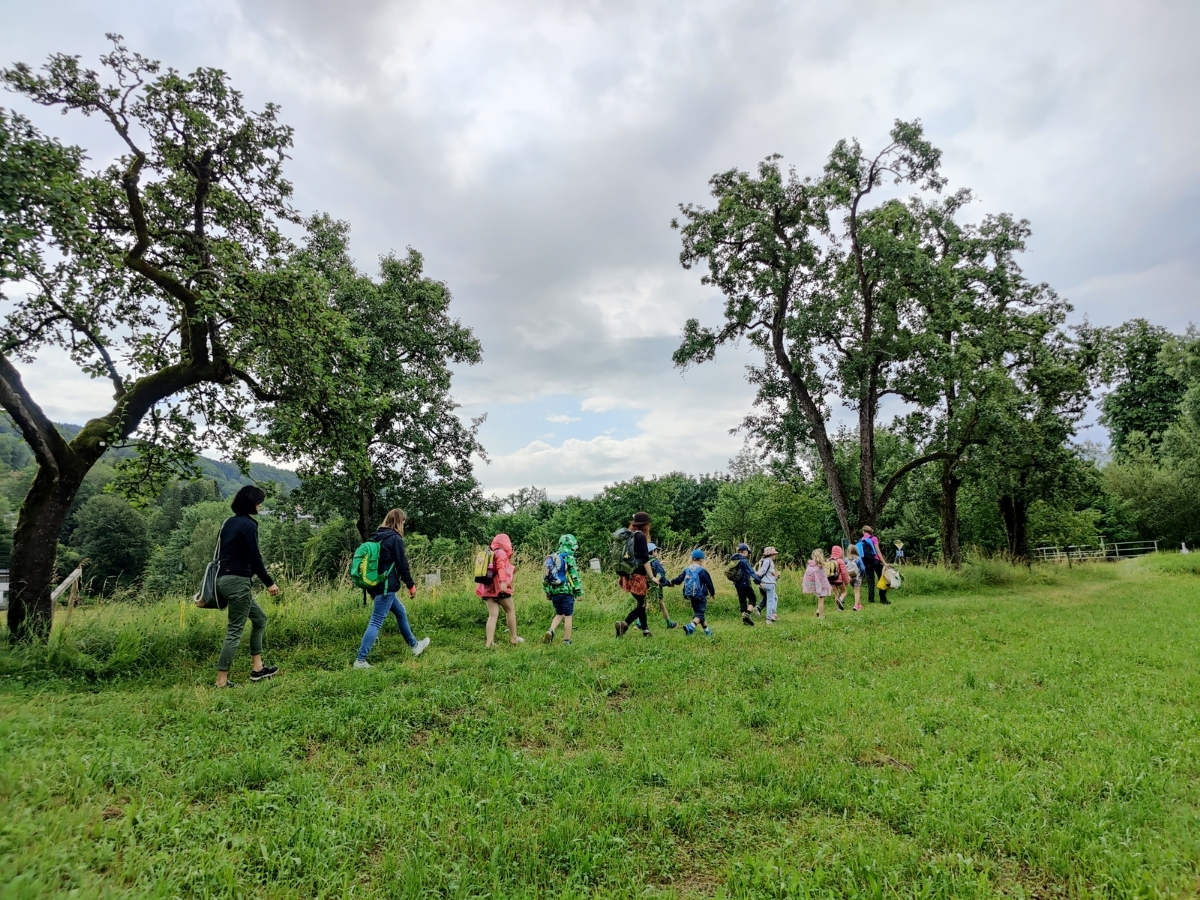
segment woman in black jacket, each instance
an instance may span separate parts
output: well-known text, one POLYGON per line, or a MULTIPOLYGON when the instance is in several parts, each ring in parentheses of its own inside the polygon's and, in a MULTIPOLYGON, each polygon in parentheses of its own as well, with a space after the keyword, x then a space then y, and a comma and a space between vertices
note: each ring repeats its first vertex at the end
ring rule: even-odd
POLYGON ((252 578, 256 574, 272 596, 279 595, 279 589, 267 571, 262 559, 258 542, 258 525, 252 514, 257 513, 265 497, 264 491, 248 484, 238 491, 231 504, 234 515, 222 525, 219 538, 217 592, 227 605, 228 621, 226 638, 217 665, 217 687, 234 687, 228 675, 248 617, 251 623, 250 641, 252 657, 251 682, 273 677, 278 671, 277 667, 265 666, 262 659, 263 639, 267 618, 253 597, 252 578))
POLYGON ((403 533, 406 514, 402 509, 393 509, 385 517, 381 526, 369 539, 380 544, 379 573, 387 573, 374 596, 374 607, 354 664, 354 668, 370 668, 367 658, 389 613, 395 616, 401 634, 412 650, 414 656, 419 656, 431 642, 428 637, 418 641, 412 633, 404 605, 396 595, 402 580, 411 598, 415 596, 416 589, 407 561, 403 533))
POLYGON ((646 607, 649 580, 655 578, 650 564, 651 556, 649 549, 651 518, 646 512, 638 511, 632 518, 629 528, 633 533, 633 559, 635 568, 633 574, 619 577, 619 587, 632 595, 635 605, 634 609, 629 612, 624 620, 618 620, 615 624, 616 637, 622 637, 632 623, 636 621, 644 636, 649 637, 651 633, 648 627, 646 607))

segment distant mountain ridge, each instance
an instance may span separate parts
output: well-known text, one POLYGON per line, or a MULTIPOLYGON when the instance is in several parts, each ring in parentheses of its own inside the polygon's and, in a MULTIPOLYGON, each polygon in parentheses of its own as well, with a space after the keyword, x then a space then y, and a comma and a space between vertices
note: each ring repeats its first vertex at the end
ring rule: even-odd
MULTIPOLYGON (((248 476, 243 476, 235 464, 212 459, 199 454, 199 466, 204 478, 216 481, 225 495, 233 494, 240 485, 273 481, 289 491, 300 487, 300 480, 294 471, 262 463, 251 463, 248 476)), ((11 417, 0 413, 0 467, 6 464, 9 470, 23 469, 35 461, 11 417)), ((116 449, 107 451, 103 460, 110 462, 135 455, 136 451, 132 449, 116 449)), ((83 427, 69 423, 54 423, 59 432, 68 439, 74 438, 83 427)))

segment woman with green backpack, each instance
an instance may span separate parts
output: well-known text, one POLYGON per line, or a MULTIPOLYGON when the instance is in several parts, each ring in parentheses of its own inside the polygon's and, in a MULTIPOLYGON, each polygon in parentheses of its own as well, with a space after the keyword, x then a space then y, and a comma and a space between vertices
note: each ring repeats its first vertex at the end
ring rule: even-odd
POLYGON ((379 579, 377 588, 368 588, 374 599, 372 614, 353 665, 359 669, 371 668, 367 658, 389 613, 395 616, 401 634, 412 650, 413 656, 419 656, 431 642, 428 637, 418 641, 412 633, 404 605, 396 595, 402 580, 412 599, 417 591, 407 563, 403 533, 406 515, 402 509, 393 509, 387 513, 380 527, 369 540, 379 545, 377 568, 379 579))

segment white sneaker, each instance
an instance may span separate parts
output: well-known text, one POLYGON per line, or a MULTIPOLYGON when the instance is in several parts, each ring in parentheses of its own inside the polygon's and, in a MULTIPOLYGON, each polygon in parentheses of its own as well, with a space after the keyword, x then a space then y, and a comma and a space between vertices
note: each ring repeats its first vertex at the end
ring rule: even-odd
POLYGON ((360 659, 356 659, 353 664, 353 668, 358 669, 368 669, 372 667, 366 660, 360 659))
POLYGON ((414 657, 420 656, 429 645, 432 639, 426 637, 413 646, 412 650, 414 657))

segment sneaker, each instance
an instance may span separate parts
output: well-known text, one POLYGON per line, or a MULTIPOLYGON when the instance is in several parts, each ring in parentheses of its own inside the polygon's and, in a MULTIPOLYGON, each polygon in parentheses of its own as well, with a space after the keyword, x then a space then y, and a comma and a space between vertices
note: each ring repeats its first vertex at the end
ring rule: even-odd
POLYGON ((548 644, 552 643, 554 639, 554 631, 547 631, 543 637, 543 643, 548 644))
POLYGON ((237 687, 237 684, 231 680, 228 680, 225 684, 221 685, 213 685, 216 687, 221 689, 228 688, 232 688, 237 687))
POLYGON ((270 666, 265 666, 257 672, 251 672, 250 679, 253 682, 269 679, 278 673, 278 667, 270 666))
POLYGON ((844 611, 845 607, 844 606, 844 602, 842 598, 837 598, 836 601, 837 608, 841 611, 844 611))
POLYGON ((711 637, 713 633, 711 629, 711 628, 706 626, 704 629, 704 634, 709 637, 711 637))
POLYGON ((684 628, 685 634, 689 636, 693 635, 695 631, 695 627, 694 623, 685 623, 684 628))
POLYGON ((519 636, 514 639, 509 641, 511 645, 517 645, 525 643, 524 637, 519 636))
POLYGON ((742 614, 742 621, 744 625, 750 626, 754 626, 754 622, 748 610, 747 612, 742 614))
POLYGON ((770 615, 766 618, 768 622, 778 622, 780 618, 776 615, 770 615))
POLYGON ((623 636, 628 630, 628 623, 622 620, 618 620, 615 624, 616 637, 619 638, 623 636))
POLYGON ((427 637, 417 642, 418 643, 412 647, 413 656, 416 657, 420 656, 429 645, 431 641, 431 639, 427 637))
POLYGON ((853 612, 854 611, 861 611, 863 608, 861 604, 859 604, 852 607, 853 612))
POLYGON ((666 627, 669 629, 673 629, 677 627, 678 623, 672 620, 668 619, 666 621, 666 627))
POLYGON ((562 643, 565 645, 570 645, 573 643, 571 639, 567 639, 565 638, 562 643))
POLYGON ((652 635, 651 631, 648 629, 644 629, 643 628, 642 633, 644 637, 651 637, 652 635))
POLYGON ((890 600, 885 599, 881 599, 879 602, 884 605, 890 605, 890 600))
POLYGON ((353 668, 358 669, 367 669, 371 668, 371 664, 364 659, 356 659, 353 664, 353 668))

